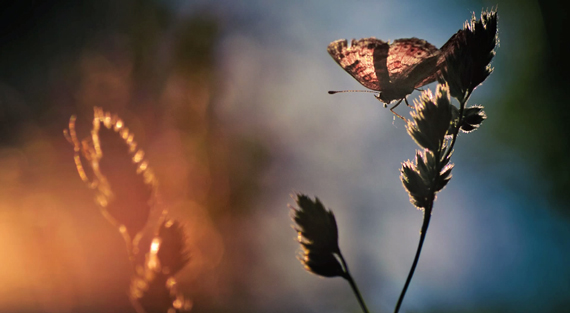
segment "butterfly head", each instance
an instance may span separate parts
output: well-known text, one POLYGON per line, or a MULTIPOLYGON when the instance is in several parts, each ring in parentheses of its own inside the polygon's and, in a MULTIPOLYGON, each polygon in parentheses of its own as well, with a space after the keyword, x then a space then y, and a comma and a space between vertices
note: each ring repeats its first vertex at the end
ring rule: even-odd
POLYGON ((407 90, 401 89, 387 89, 389 90, 384 90, 374 95, 379 101, 383 102, 385 106, 395 100, 400 100, 404 98, 414 90, 412 89, 411 91, 406 89, 407 90))
POLYGON ((376 99, 380 100, 379 101, 384 103, 384 106, 388 105, 387 104, 391 102, 391 101, 392 100, 388 101, 383 97, 383 93, 381 92, 379 93, 378 93, 374 95, 376 99))

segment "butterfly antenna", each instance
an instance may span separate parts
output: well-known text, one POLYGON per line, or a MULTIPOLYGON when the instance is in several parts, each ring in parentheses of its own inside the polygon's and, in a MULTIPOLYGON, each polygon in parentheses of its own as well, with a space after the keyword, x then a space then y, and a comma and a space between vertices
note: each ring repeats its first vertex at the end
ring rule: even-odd
POLYGON ((374 93, 378 93, 377 91, 363 90, 344 90, 340 91, 328 91, 329 94, 343 93, 350 92, 361 92, 374 93))

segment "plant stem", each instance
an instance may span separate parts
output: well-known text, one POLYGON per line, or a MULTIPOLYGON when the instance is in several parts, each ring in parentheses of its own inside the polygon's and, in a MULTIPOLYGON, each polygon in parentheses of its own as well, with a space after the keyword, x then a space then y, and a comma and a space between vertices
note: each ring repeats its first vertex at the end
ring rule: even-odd
MULTIPOLYGON (((423 222, 420 233, 420 239, 414 260, 408 276, 395 308, 394 313, 398 313, 404 298, 406 292, 414 273, 418 262, 429 225, 431 214, 433 207, 433 203, 435 199, 435 192, 429 202, 428 207, 424 208, 424 215, 423 222)), ((456 128, 452 136, 451 142, 445 153, 444 157, 437 160, 437 166, 441 172, 441 161, 445 160, 450 157, 460 129, 463 119, 463 115, 466 103, 471 94, 469 91, 460 102, 459 117, 456 128)), ((442 149, 441 145, 439 151, 441 157, 442 149)), ((433 184, 435 180, 432 184, 431 188, 433 191, 435 187, 433 184)))
POLYGON ((406 281, 397 303, 395 308, 394 313, 398 313, 402 303, 408 287, 410 283, 416 268, 421 252, 426 235, 430 220, 431 216, 431 213, 433 205, 433 199, 428 208, 425 208, 423 222, 420 233, 420 238, 418 246, 414 260, 406 281))
POLYGON ((347 263, 341 253, 338 254, 345 272, 345 276, 343 276, 349 283, 358 301, 360 306, 364 313, 369 313, 369 312, 364 301, 354 280, 350 274, 347 263))
POLYGON ((453 150, 454 145, 460 129, 460 126, 463 120, 463 115, 466 104, 467 101, 470 96, 471 93, 468 93, 462 101, 460 101, 459 116, 459 118, 457 126, 453 134, 452 138, 451 143, 445 155, 444 159, 447 159, 451 154, 453 150))

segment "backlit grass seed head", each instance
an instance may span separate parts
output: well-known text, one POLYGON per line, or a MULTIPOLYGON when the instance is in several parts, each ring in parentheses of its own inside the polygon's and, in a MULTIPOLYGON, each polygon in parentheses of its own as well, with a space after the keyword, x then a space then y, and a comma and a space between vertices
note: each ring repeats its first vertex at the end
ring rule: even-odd
POLYGON ((414 102, 414 109, 411 120, 406 125, 409 134, 424 150, 417 152, 414 162, 408 161, 403 163, 401 171, 401 179, 404 186, 409 195, 411 203, 418 208, 423 209, 427 208, 434 199, 436 194, 445 186, 451 177, 452 166, 448 165, 449 157, 444 157, 444 152, 446 148, 446 136, 452 122, 454 108, 451 104, 447 84, 440 84, 437 88, 435 97, 428 91, 424 92, 418 101, 414 102))
POLYGON ((461 130, 466 133, 468 133, 477 129, 487 117, 484 111, 482 106, 472 106, 465 109, 464 112, 464 117, 461 124, 461 130))
MULTIPOLYGON (((408 193, 410 198, 410 202, 417 208, 420 209, 424 208, 428 205, 429 201, 430 192, 429 187, 421 176, 415 164, 410 161, 403 162, 403 165, 401 171, 401 179, 404 187, 408 193)), ((420 157, 419 152, 416 158, 420 157)))
MULTIPOLYGON (((484 107, 480 105, 476 105, 469 107, 465 108, 463 112, 463 118, 461 121, 460 130, 465 133, 469 133, 479 128, 484 120, 487 118, 486 114, 484 111, 484 107)), ((453 135, 456 129, 459 122, 459 109, 452 105, 452 123, 451 123, 447 133, 447 137, 453 135)))
POLYGON ((159 229, 158 238, 160 238, 160 246, 157 252, 157 257, 160 262, 164 274, 174 275, 176 273, 186 265, 190 259, 186 246, 186 237, 182 226, 177 220, 167 220, 162 223, 159 229))
POLYGON ((423 92, 419 100, 414 100, 414 110, 411 114, 413 118, 407 122, 406 128, 409 134, 416 142, 419 146, 432 151, 437 151, 441 149, 447 132, 450 126, 452 115, 452 110, 447 85, 440 84, 437 88, 435 100, 430 90, 423 92))
POLYGON ((298 208, 292 208, 293 217, 292 218, 296 225, 294 228, 298 234, 298 240, 302 247, 302 254, 300 258, 301 262, 307 270, 315 274, 326 277, 334 277, 338 276, 345 277, 345 272, 338 260, 336 256, 340 254, 340 250, 338 244, 338 231, 336 221, 333 213, 325 208, 318 198, 313 201, 308 196, 301 194, 297 194, 295 200, 297 204, 298 208))
POLYGON ((443 189, 451 178, 452 164, 448 164, 449 158, 438 161, 436 154, 428 150, 417 151, 414 162, 408 161, 404 162, 400 171, 402 183, 410 198, 410 202, 419 209, 425 209, 435 198, 435 194, 443 189))
POLYGON ((101 108, 95 106, 90 136, 80 140, 76 131, 76 116, 71 116, 68 129, 64 131, 64 135, 74 148, 74 160, 79 175, 89 188, 95 190, 95 199, 100 208, 103 215, 111 224, 118 228, 127 244, 127 248, 132 259, 138 252, 138 242, 142 236, 144 229, 148 224, 151 214, 156 207, 158 196, 158 183, 144 155, 144 151, 138 147, 133 135, 118 116, 105 111, 101 108))
POLYGON ((446 58, 446 65, 442 72, 443 79, 448 82, 452 96, 456 98, 461 102, 465 101, 474 89, 479 85, 492 73, 493 69, 490 65, 490 63, 495 54, 495 48, 498 43, 497 24, 497 17, 496 10, 482 12, 481 17, 478 21, 473 13, 472 20, 466 22, 463 28, 453 35, 441 49, 446 58))
POLYGON ((304 248, 304 254, 300 259, 306 270, 320 276, 327 277, 344 277, 345 273, 342 267, 336 258, 333 254, 315 250, 307 250, 307 248, 304 248))

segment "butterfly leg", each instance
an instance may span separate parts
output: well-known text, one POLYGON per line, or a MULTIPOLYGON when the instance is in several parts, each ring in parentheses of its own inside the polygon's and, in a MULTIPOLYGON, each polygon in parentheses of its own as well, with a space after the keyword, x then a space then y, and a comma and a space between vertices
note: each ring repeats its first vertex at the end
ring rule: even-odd
MULTIPOLYGON (((405 98, 404 99, 400 99, 397 103, 390 108, 390 110, 393 114, 401 119, 406 122, 408 121, 403 117, 394 111, 393 109, 399 105, 405 98)), ((406 102, 407 104, 407 101, 406 102)))
POLYGON ((404 98, 405 102, 408 107, 410 107, 412 106, 408 103, 407 98, 408 97, 404 98))

